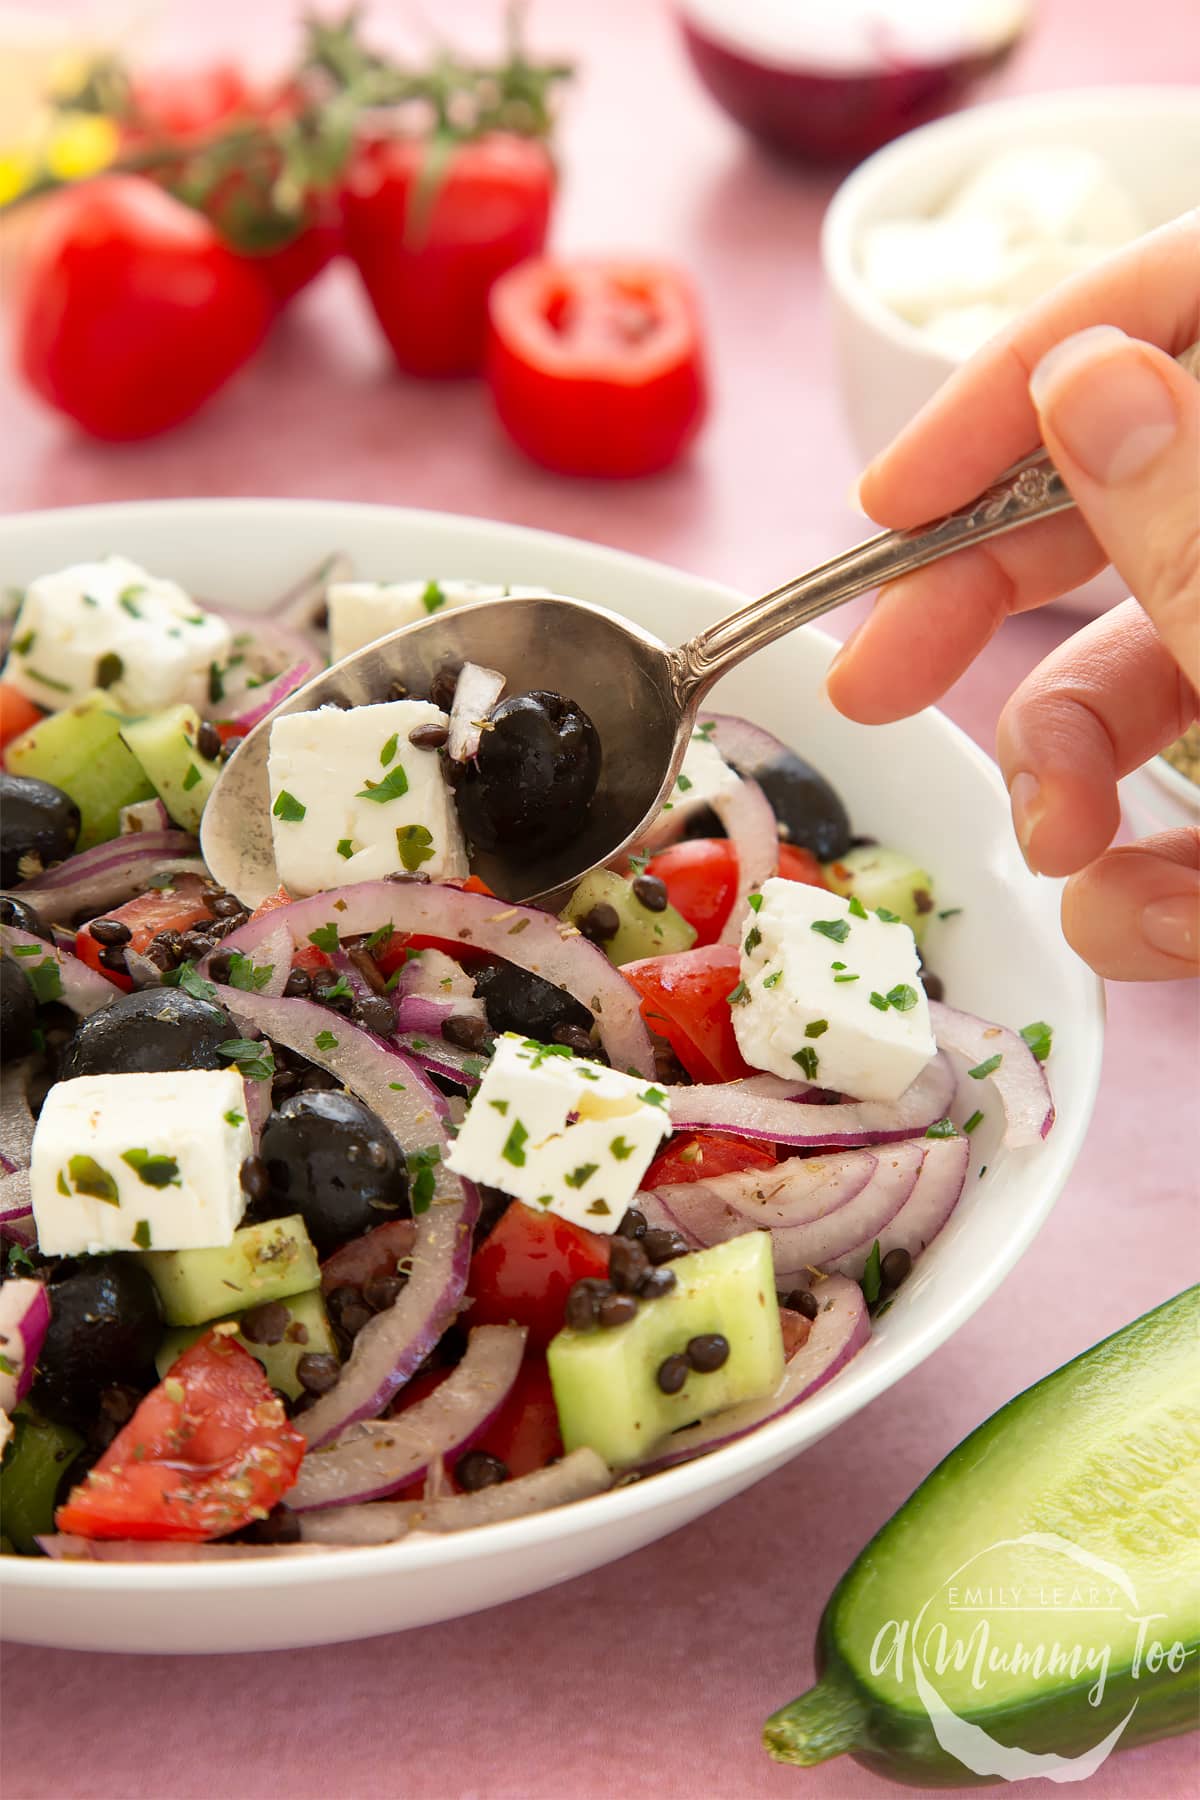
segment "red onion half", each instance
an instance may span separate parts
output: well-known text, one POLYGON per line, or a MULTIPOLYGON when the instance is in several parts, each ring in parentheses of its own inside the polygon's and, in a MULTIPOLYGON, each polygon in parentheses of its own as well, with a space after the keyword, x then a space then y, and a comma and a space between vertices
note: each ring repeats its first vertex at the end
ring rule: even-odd
MULTIPOLYGON (((308 1450, 296 1481, 286 1498, 289 1509, 302 1512, 378 1499, 422 1474, 435 1458, 457 1454, 481 1433, 511 1390, 520 1366, 526 1332, 517 1326, 479 1326, 470 1333, 465 1357, 433 1393, 393 1418, 356 1423, 332 1445, 308 1450)), ((301 1414, 300 1427, 311 1414, 301 1414)))

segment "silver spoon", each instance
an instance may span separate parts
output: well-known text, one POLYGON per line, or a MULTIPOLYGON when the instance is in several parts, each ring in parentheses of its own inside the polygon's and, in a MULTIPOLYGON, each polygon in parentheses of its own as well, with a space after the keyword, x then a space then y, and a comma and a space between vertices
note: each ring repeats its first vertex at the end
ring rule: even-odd
MULTIPOLYGON (((725 672, 775 640, 866 591, 963 549, 1072 508, 1074 501, 1044 449, 1018 463, 972 503, 928 526, 880 534, 737 611, 674 649, 627 619, 598 606, 557 595, 482 601, 437 614, 372 643, 319 675, 283 702, 246 737, 215 786, 204 812, 201 839, 204 857, 217 881, 253 906, 280 886, 273 857, 267 765, 269 732, 275 717, 332 703, 354 706, 385 700, 396 682, 421 695, 442 667, 469 660, 505 672, 512 690, 546 689, 572 697, 590 716, 605 750, 599 786, 581 833, 562 849, 542 856, 476 853, 472 867, 502 899, 558 906, 586 872, 637 846, 672 789, 704 698, 725 672)), ((1200 342, 1178 358, 1200 379, 1200 342)))

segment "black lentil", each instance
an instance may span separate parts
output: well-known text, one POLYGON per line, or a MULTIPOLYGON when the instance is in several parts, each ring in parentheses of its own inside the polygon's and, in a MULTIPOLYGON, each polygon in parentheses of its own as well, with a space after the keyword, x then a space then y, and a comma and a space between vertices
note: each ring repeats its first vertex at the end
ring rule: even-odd
POLYGON ((231 736, 223 741, 219 756, 219 760, 223 763, 227 763, 244 740, 243 736, 231 736))
POLYGON ((344 1335, 351 1340, 373 1316, 358 1287, 346 1284, 333 1289, 326 1297, 326 1305, 331 1319, 344 1335))
POLYGON ((181 935, 181 946, 186 958, 197 962, 207 956, 213 947, 213 939, 209 932, 197 927, 192 927, 181 935))
POLYGON ((632 1295, 613 1292, 600 1301, 597 1310, 597 1321, 602 1327, 611 1328, 627 1323, 635 1317, 638 1309, 636 1300, 632 1295))
POLYGON ((597 1323, 599 1303, 614 1292, 609 1283, 593 1278, 584 1278, 574 1284, 568 1294, 564 1314, 566 1326, 575 1330, 588 1330, 597 1323))
POLYGON ((797 1313, 809 1320, 813 1320, 818 1316, 819 1304, 815 1295, 810 1290, 799 1289, 791 1291, 781 1302, 786 1309, 797 1313))
POLYGON ((730 1352, 728 1340, 720 1333, 699 1334, 690 1339, 686 1347, 686 1360, 691 1369, 699 1373, 713 1372, 723 1366, 728 1359, 730 1352))
POLYGON ((931 971, 922 971, 920 978, 928 999, 940 1002, 944 997, 944 984, 941 978, 931 971))
POLYGON ((656 913, 664 911, 668 904, 668 891, 665 883, 658 877, 643 873, 635 878, 632 884, 633 893, 639 902, 648 910, 656 913))
POLYGON ((647 1229, 642 1240, 644 1250, 650 1263, 657 1265, 666 1263, 688 1253, 688 1245, 680 1233, 673 1229, 654 1227, 647 1229))
POLYGON ((616 1235, 641 1240, 645 1238, 647 1231, 647 1220, 640 1210, 631 1207, 626 1211, 617 1227, 616 1235))
POLYGON ((217 983, 228 983, 233 965, 231 952, 221 951, 213 955, 208 971, 210 978, 217 983))
POLYGON ((571 1024, 557 1026, 553 1033, 553 1042, 569 1049, 575 1054, 589 1058, 596 1061, 607 1062, 607 1056, 594 1045, 590 1033, 581 1027, 571 1024))
POLYGON ((590 941, 599 944, 605 943, 615 937, 620 927, 620 919, 615 907, 607 902, 599 902, 577 921, 578 928, 582 935, 590 941))
POLYGON ((340 1365, 336 1357, 328 1354, 309 1352, 298 1359, 296 1366, 296 1375, 302 1386, 310 1393, 318 1395, 329 1392, 337 1382, 340 1372, 340 1365))
POLYGON ((123 947, 113 945, 101 949, 99 953, 99 961, 102 967, 112 972, 128 974, 123 947))
POLYGON ((147 948, 145 953, 148 959, 164 972, 176 968, 184 958, 184 952, 182 935, 176 929, 168 928, 156 934, 147 948))
POLYGON ((222 747, 221 735, 211 721, 207 720, 201 722, 196 735, 196 748, 202 756, 211 761, 216 759, 220 754, 222 747))
POLYGON ((244 1159, 239 1170, 240 1184, 251 1201, 264 1201, 268 1196, 271 1189, 270 1175, 266 1163, 262 1158, 253 1155, 244 1159))
POLYGON ((430 688, 430 699, 432 704, 447 712, 451 709, 462 665, 445 665, 433 678, 430 688))
POLYGON ((505 1482, 509 1479, 508 1467, 502 1460, 485 1451, 473 1450, 460 1458, 455 1466, 455 1477, 461 1487, 468 1492, 475 1492, 487 1487, 505 1482))
POLYGON ((308 1328, 302 1321, 292 1320, 284 1333, 287 1342, 303 1345, 309 1341, 309 1333, 308 1328))
POLYGON ((440 1033, 446 1042, 469 1051, 477 1051, 482 1049, 490 1036, 486 1019, 472 1014, 452 1014, 443 1021, 440 1033))
POLYGON ((228 918, 239 915, 245 917, 245 910, 240 901, 233 895, 225 893, 211 900, 210 909, 214 916, 221 918, 228 918))
POLYGON ((660 1298, 674 1289, 678 1283, 675 1273, 667 1267, 651 1267, 636 1288, 639 1298, 650 1299, 660 1298))
POLYGON ((293 968, 288 974, 283 991, 285 997, 306 997, 311 992, 311 980, 308 972, 301 968, 293 968))
POLYGON ((379 995, 359 996, 355 1010, 358 1021, 367 1029, 380 1036, 386 1037, 391 1035, 395 1028, 395 1011, 390 1001, 379 995))
POLYGON ((888 1252, 881 1260, 880 1273, 883 1287, 893 1289, 897 1287, 906 1279, 911 1270, 913 1259, 908 1250, 902 1247, 897 1247, 888 1252))
POLYGON ((618 1292, 633 1293, 650 1269, 650 1261, 642 1244, 638 1239, 615 1234, 610 1241, 609 1256, 609 1279, 618 1292))
POLYGON ((685 1385, 689 1371, 689 1365, 686 1356, 677 1354, 667 1357, 660 1365, 656 1374, 657 1384, 661 1391, 669 1395, 677 1394, 685 1385))
POLYGON ((250 1342, 267 1345, 277 1345, 284 1340, 291 1317, 288 1307, 279 1299, 255 1307, 243 1314, 240 1323, 241 1335, 250 1342))
POLYGON ((128 943, 132 936, 131 928, 122 921, 112 918, 101 918, 93 921, 90 927, 91 936, 102 946, 122 946, 128 943))
POLYGON ((415 727, 409 734, 409 741, 414 747, 427 750, 439 750, 447 744, 449 734, 448 727, 434 722, 415 727))

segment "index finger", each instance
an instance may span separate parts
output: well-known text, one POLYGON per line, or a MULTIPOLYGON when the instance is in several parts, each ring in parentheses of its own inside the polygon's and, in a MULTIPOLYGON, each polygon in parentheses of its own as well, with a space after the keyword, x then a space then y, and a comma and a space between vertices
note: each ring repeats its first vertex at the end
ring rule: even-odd
POLYGON ((860 503, 871 518, 894 529, 911 528, 965 504, 1041 441, 1038 422, 1028 389, 1031 372, 1054 345, 1092 324, 1109 324, 1175 354, 1200 339, 1200 210, 1196 210, 1143 237, 1100 265, 1063 283, 957 371, 895 440, 866 470, 859 487, 860 503))

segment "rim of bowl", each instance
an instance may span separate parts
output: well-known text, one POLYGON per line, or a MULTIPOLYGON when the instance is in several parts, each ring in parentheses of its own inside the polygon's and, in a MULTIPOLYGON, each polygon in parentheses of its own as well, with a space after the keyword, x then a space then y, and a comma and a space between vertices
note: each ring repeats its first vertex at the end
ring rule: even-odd
MULTIPOLYGON (((801 1406, 767 1420, 744 1436, 650 1478, 551 1510, 451 1534, 424 1535, 383 1545, 355 1547, 352 1563, 340 1547, 293 1557, 168 1563, 98 1562, 7 1556, 0 1559, 0 1588, 72 1587, 105 1591, 192 1590, 324 1585, 354 1574, 366 1577, 402 1575, 405 1563, 429 1569, 471 1563, 508 1549, 516 1554, 538 1540, 548 1546, 585 1533, 596 1524, 669 1509, 694 1490, 720 1486, 723 1475, 746 1487, 792 1459, 900 1381, 952 1337, 1000 1286, 1042 1229, 1076 1164, 1090 1125, 1098 1090, 1106 1011, 1103 983, 1094 977, 1080 988, 1078 1025, 1089 1033, 1081 1048, 1082 1103, 1074 1119, 1060 1119, 1047 1145, 1051 1163, 1040 1192, 1016 1222, 1003 1254, 952 1293, 905 1347, 896 1347, 882 1372, 875 1361, 815 1391, 801 1406)), ((41 529, 54 519, 105 522, 115 514, 135 517, 172 510, 188 521, 240 513, 242 523, 260 509, 278 520, 313 512, 452 521, 456 530, 574 546, 657 577, 682 574, 673 564, 551 531, 472 516, 362 502, 242 496, 99 503, 11 515, 0 520, 0 535, 41 529)), ((1002 789, 999 771, 972 739, 945 714, 931 708, 952 745, 1002 789)), ((731 603, 745 598, 730 584, 699 580, 691 584, 706 598, 731 603)), ((834 645, 827 633, 809 624, 806 633, 834 645)))
POLYGON ((971 106, 911 130, 877 150, 842 182, 826 210, 820 233, 820 256, 831 288, 901 350, 919 353, 951 372, 970 359, 965 354, 955 357, 887 305, 868 284, 858 269, 856 251, 864 211, 881 190, 891 187, 906 169, 936 164, 949 141, 975 141, 982 153, 993 140, 996 120, 1095 118, 1119 126, 1122 116, 1168 129, 1181 115, 1194 120, 1200 107, 1200 85, 1112 85, 1026 94, 971 106))
POLYGON ((1160 786, 1190 812, 1200 812, 1200 784, 1175 768, 1161 751, 1142 766, 1142 772, 1160 786))

